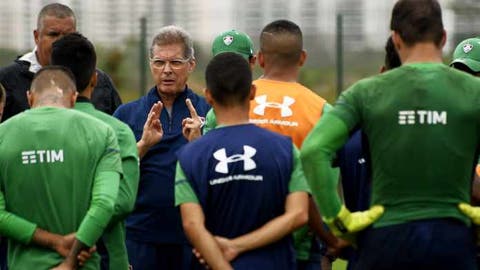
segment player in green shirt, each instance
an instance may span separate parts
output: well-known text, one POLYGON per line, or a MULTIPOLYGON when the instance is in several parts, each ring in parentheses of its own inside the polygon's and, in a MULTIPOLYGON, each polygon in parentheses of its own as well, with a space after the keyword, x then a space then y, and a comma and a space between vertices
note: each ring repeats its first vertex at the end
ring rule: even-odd
MULTIPOLYGON (((102 233, 113 213, 118 190, 119 180, 122 171, 118 149, 117 139, 112 128, 100 121, 83 113, 67 109, 73 106, 76 96, 76 90, 71 73, 63 67, 50 66, 42 69, 36 74, 28 97, 32 108, 4 122, 0 127, 0 148, 2 152, 0 159, 0 234, 9 238, 8 263, 9 269, 49 269, 60 263, 60 269, 75 269, 77 262, 77 255, 84 248, 93 246, 102 233), (68 255, 65 261, 59 253, 40 246, 42 245, 59 251, 56 241, 59 235, 65 235, 75 232, 75 239, 64 247, 63 255, 68 255)), ((83 269, 99 269, 98 255, 94 254, 83 269)))
POLYGON ((102 269, 110 269, 114 270, 121 269, 128 270, 129 263, 125 243, 125 227, 124 220, 134 207, 137 192, 139 177, 139 161, 135 138, 132 131, 127 125, 115 118, 107 114, 95 109, 93 105, 90 101, 93 90, 96 84, 97 77, 96 70, 96 55, 94 47, 88 39, 77 33, 73 33, 65 36, 53 43, 52 48, 51 63, 69 68, 76 78, 76 84, 79 94, 74 108, 101 120, 113 128, 117 137, 121 156, 123 172, 123 179, 120 180, 119 191, 115 207, 115 211, 113 216, 98 245, 98 250, 102 257, 102 269))
POLYGON ((334 109, 322 119, 307 138, 301 152, 305 173, 325 218, 331 229, 339 235, 347 235, 363 229, 373 223, 373 228, 366 230, 359 244, 360 252, 357 269, 475 269, 475 256, 473 239, 469 227, 471 218, 476 222, 478 211, 465 203, 470 201, 470 186, 480 142, 480 101, 479 80, 442 64, 442 49, 446 39, 443 27, 440 5, 434 0, 402 0, 397 2, 393 10, 391 25, 393 42, 404 66, 358 82, 340 96, 334 109), (350 131, 359 126, 368 138, 372 167, 372 188, 371 209, 364 212, 351 213, 341 204, 336 190, 337 182, 323 176, 334 152, 344 144, 350 131), (387 249, 382 243, 388 243, 387 249))

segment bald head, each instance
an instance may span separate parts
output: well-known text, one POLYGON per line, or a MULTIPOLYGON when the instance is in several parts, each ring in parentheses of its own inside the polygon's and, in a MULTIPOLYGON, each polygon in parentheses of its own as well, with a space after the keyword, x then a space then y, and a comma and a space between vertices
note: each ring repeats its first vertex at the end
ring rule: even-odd
POLYGON ((48 66, 41 69, 36 73, 31 85, 31 89, 28 93, 28 97, 31 107, 51 106, 72 108, 77 95, 74 76, 67 68, 59 66, 48 66))
POLYGON ((261 33, 260 40, 260 50, 265 56, 265 60, 267 63, 279 66, 292 66, 297 64, 303 51, 303 37, 300 28, 293 22, 286 20, 277 20, 264 27, 261 33))

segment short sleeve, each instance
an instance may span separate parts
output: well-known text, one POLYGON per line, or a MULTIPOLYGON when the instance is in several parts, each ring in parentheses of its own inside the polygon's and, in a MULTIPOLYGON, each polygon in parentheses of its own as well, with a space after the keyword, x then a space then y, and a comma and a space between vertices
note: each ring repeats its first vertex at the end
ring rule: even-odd
POLYGON ((194 191, 189 182, 179 162, 178 161, 176 166, 175 185, 175 206, 178 206, 183 203, 199 203, 197 196, 194 191))

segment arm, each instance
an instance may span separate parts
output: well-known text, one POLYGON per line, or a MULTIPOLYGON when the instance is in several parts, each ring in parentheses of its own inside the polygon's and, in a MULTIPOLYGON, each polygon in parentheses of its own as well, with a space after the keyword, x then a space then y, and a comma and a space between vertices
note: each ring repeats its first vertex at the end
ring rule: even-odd
POLYGON ((246 234, 231 240, 217 236, 216 238, 228 260, 232 260, 240 254, 252 250, 268 245, 281 239, 306 223, 308 218, 308 194, 305 192, 294 192, 287 196, 285 208, 285 213, 273 219, 258 229, 246 234))
POLYGON ((371 224, 383 214, 383 207, 379 206, 374 206, 369 210, 362 212, 350 213, 346 207, 341 204, 337 189, 338 183, 338 178, 329 176, 331 162, 333 155, 348 139, 348 129, 346 123, 332 113, 328 113, 319 122, 308 136, 302 147, 302 163, 304 167, 305 174, 315 196, 315 199, 325 217, 325 221, 335 235, 341 235, 358 231, 363 229, 371 224))
POLYGON ((118 140, 119 140, 121 160, 123 172, 123 177, 120 181, 118 196, 116 201, 114 214, 108 226, 115 224, 120 221, 125 219, 133 209, 135 204, 139 180, 139 159, 134 135, 127 125, 118 135, 118 140))
POLYGON ((24 244, 34 244, 51 249, 63 256, 67 256, 71 246, 73 234, 63 236, 49 232, 39 228, 34 224, 5 210, 5 200, 2 192, 0 192, 0 233, 1 235, 15 240, 24 244))
POLYGON ((312 197, 309 197, 309 218, 308 222, 309 226, 316 234, 322 241, 326 243, 328 248, 327 251, 327 255, 330 256, 337 257, 343 249, 351 245, 350 243, 342 239, 337 237, 330 231, 325 228, 321 215, 312 197))
POLYGON ((212 269, 232 269, 227 260, 221 255, 222 253, 210 232, 205 228, 203 211, 199 203, 196 195, 189 183, 180 165, 177 161, 175 181, 175 205, 180 207, 183 227, 187 236, 197 251, 202 254, 203 258, 212 269))
POLYGON ((233 269, 227 260, 222 256, 222 252, 214 238, 204 225, 204 215, 200 205, 195 203, 184 203, 180 205, 183 227, 187 236, 195 248, 201 255, 211 269, 233 269))
POLYGON ((163 104, 159 101, 153 105, 147 117, 147 119, 144 125, 141 139, 137 143, 138 154, 141 160, 150 148, 161 140, 163 136, 163 131, 162 126, 160 120, 160 116, 163 106, 163 104))
POLYGON ((313 192, 316 203, 320 206, 320 211, 328 218, 335 217, 340 210, 341 204, 337 190, 338 182, 338 177, 332 177, 331 162, 337 149, 338 149, 348 140, 348 130, 345 124, 337 117, 327 112, 321 119, 307 137, 303 144, 301 151, 301 155, 302 163, 305 175, 313 192))

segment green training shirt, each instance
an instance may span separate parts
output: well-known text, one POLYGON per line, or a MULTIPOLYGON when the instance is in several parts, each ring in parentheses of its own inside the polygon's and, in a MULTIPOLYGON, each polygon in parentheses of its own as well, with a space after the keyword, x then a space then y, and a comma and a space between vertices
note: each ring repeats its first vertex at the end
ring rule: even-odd
POLYGON ((317 196, 323 214, 328 217, 335 217, 341 207, 336 190, 336 183, 325 182, 320 176, 332 155, 348 138, 348 131, 358 126, 362 129, 368 139, 371 157, 372 175, 372 205, 382 205, 386 208, 383 216, 375 223, 376 227, 398 224, 415 220, 452 217, 469 223, 468 219, 457 208, 458 202, 470 202, 471 184, 480 138, 480 80, 470 75, 450 68, 442 64, 430 63, 417 63, 403 66, 383 74, 360 81, 342 94, 332 112, 317 125, 307 139, 302 148, 302 159, 306 175, 314 192, 321 193, 317 196))
POLYGON ((119 120, 107 114, 95 109, 93 105, 85 98, 79 96, 75 105, 75 109, 86 113, 102 121, 112 127, 117 137, 119 146, 123 172, 123 177, 120 181, 119 190, 115 206, 115 211, 108 227, 104 230, 103 240, 109 256, 108 263, 110 270, 123 269, 129 269, 128 257, 125 245, 125 229, 124 220, 134 207, 138 187, 139 177, 139 161, 138 152, 134 135, 130 128, 125 124, 119 120))
MULTIPOLYGON (((78 239, 91 247, 101 235, 112 215, 118 191, 119 177, 122 172, 117 139, 112 128, 92 117, 77 111, 53 107, 42 107, 25 111, 3 123, 0 127, 0 190, 0 234, 9 238, 8 264, 10 269, 49 269, 64 260, 60 255, 53 251, 29 244, 36 226, 50 232, 63 235, 75 232, 78 239)), ((98 254, 86 263, 85 269, 99 269, 98 254)))

